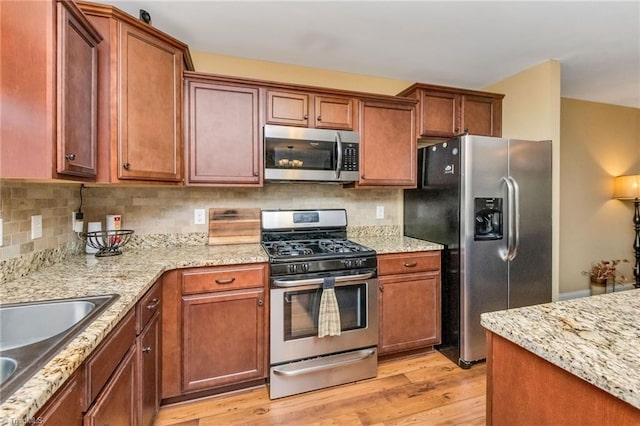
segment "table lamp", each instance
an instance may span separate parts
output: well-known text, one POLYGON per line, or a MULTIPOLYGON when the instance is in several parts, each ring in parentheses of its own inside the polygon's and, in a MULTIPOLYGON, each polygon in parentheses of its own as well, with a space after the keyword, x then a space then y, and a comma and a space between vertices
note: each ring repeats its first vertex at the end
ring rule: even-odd
POLYGON ((633 271, 635 279, 634 287, 640 288, 640 175, 624 175, 615 178, 613 198, 621 200, 632 200, 634 203, 634 215, 633 220, 635 231, 635 236, 633 246, 635 257, 635 265, 633 271))

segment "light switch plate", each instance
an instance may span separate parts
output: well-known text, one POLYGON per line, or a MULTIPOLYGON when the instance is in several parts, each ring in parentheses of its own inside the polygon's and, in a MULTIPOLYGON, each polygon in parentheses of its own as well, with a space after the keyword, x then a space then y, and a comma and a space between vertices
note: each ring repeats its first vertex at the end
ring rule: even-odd
POLYGON ((384 219, 384 206, 380 205, 376 206, 376 219, 384 219))
POLYGON ((42 228, 42 215, 33 215, 35 216, 31 216, 31 238, 34 239, 42 238, 43 229, 42 228))

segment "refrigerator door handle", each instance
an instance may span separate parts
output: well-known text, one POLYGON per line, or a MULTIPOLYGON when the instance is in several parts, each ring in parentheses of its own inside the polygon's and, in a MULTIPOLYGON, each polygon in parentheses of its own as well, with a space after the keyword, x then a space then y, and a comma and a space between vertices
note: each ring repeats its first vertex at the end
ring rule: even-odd
POLYGON ((512 214, 514 235, 513 240, 514 242, 509 259, 511 261, 515 259, 518 253, 520 238, 520 195, 519 186, 517 182, 514 178, 510 177, 508 178, 511 182, 513 190, 513 205, 514 209, 512 214))
POLYGON ((507 240, 507 249, 506 253, 501 254, 501 257, 504 262, 507 262, 511 260, 513 251, 514 243, 513 239, 514 237, 514 217, 514 190, 512 181, 510 177, 502 177, 502 181, 505 183, 507 190, 507 201, 508 217, 507 240))

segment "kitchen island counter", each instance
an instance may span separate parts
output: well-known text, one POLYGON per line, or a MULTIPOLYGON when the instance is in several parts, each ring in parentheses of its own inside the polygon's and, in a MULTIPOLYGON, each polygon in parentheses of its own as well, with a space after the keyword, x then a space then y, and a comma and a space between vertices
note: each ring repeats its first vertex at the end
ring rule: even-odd
MULTIPOLYGON (((637 354, 640 341, 640 323, 637 316, 640 311, 640 290, 635 289, 622 292, 482 314, 481 323, 489 332, 489 341, 495 334, 507 340, 504 345, 500 343, 501 347, 513 346, 509 342, 525 350, 616 398, 629 404, 631 412, 640 408, 640 359, 637 354)), ((497 363, 493 367, 498 375, 504 366, 497 363)), ((489 376, 492 355, 489 350, 488 361, 488 372, 489 376)), ((523 371, 522 381, 527 382, 527 372, 523 371)), ((528 356, 526 351, 521 351, 523 357, 528 356)))

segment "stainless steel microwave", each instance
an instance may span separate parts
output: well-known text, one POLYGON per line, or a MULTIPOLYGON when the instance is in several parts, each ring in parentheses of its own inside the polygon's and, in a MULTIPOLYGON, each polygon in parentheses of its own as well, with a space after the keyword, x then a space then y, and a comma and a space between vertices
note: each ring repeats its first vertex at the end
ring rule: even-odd
POLYGON ((359 180, 359 132, 317 129, 270 125, 264 125, 264 180, 269 181, 298 181, 343 183, 348 182, 354 182, 359 180))

